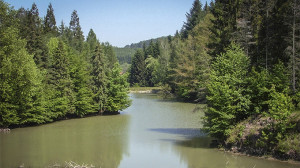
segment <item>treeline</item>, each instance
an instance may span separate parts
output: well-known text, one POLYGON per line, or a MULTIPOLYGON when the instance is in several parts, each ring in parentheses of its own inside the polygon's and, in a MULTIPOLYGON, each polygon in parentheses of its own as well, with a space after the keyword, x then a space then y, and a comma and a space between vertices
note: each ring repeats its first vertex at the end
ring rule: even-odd
POLYGON ((81 28, 78 15, 75 9, 71 15, 69 26, 65 26, 63 22, 57 27, 53 9, 51 4, 49 4, 46 16, 41 18, 36 4, 32 5, 31 9, 26 9, 22 8, 15 10, 2 0, 0 0, 0 68, 0 127, 12 127, 20 125, 33 125, 40 124, 68 117, 81 117, 91 114, 101 114, 105 112, 117 112, 129 106, 130 102, 129 98, 127 94, 128 90, 127 75, 121 75, 121 71, 112 47, 109 43, 100 43, 92 29, 89 31, 86 41, 81 28))
POLYGON ((161 37, 157 38, 148 40, 141 41, 137 43, 133 43, 129 45, 127 45, 123 48, 139 49, 141 49, 145 46, 143 45, 148 46, 149 46, 151 42, 153 43, 154 41, 154 43, 158 41, 163 40, 169 37, 161 37))
POLYGON ((232 1, 216 0, 203 6, 199 0, 195 0, 181 31, 177 33, 159 48, 160 54, 155 56, 142 51, 137 51, 133 59, 129 79, 131 85, 150 86, 160 85, 164 88, 165 92, 169 92, 184 100, 208 103, 204 119, 204 128, 209 134, 228 146, 235 146, 238 150, 255 154, 270 154, 284 156, 285 158, 300 159, 300 119, 299 112, 295 111, 300 108, 300 72, 300 4, 299 0, 240 0, 232 1))

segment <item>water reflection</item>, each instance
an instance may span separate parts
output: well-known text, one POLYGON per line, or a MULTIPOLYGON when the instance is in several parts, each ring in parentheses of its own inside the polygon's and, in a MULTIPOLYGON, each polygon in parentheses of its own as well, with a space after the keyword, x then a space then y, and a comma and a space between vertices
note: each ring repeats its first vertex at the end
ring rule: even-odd
POLYGON ((128 150, 127 146, 128 142, 128 124, 130 119, 128 115, 121 115, 117 116, 105 116, 65 121, 38 127, 17 129, 6 135, 0 134, 1 141, 0 146, 0 167, 17 167, 23 164, 27 167, 45 167, 56 163, 63 164, 67 161, 73 161, 80 164, 84 163, 88 164, 92 164, 98 167, 118 167, 124 155, 128 155, 128 150))
POLYGON ((132 106, 124 111, 121 115, 113 116, 103 116, 74 120, 64 121, 38 127, 26 128, 12 130, 10 134, 0 134, 0 168, 4 168, 17 167, 24 163, 25 167, 44 167, 56 163, 63 163, 66 161, 74 161, 78 163, 83 163, 92 164, 98 167, 105 168, 152 168, 156 167, 169 168, 257 168, 295 168, 300 166, 280 162, 241 156, 232 155, 218 150, 214 145, 212 139, 203 132, 201 122, 202 111, 193 112, 197 105, 188 103, 169 101, 165 101, 152 94, 130 94, 133 101, 132 106))

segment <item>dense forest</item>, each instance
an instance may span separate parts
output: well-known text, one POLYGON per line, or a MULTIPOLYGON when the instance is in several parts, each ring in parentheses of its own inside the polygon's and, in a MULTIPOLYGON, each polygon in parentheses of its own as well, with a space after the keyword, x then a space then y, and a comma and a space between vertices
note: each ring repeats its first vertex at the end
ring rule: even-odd
POLYGON ((71 19, 67 27, 63 21, 57 28, 53 7, 49 4, 46 16, 41 18, 36 4, 32 4, 31 10, 22 8, 15 10, 2 0, 0 0, 0 92, 0 127, 10 127, 41 124, 71 117, 82 117, 88 115, 108 113, 115 113, 126 108, 131 104, 128 95, 129 86, 126 75, 122 75, 120 67, 112 47, 109 43, 100 43, 92 29, 90 30, 86 40, 81 29, 78 13, 75 9, 71 15, 71 19))
POLYGON ((139 49, 142 49, 144 45, 147 46, 149 46, 151 42, 154 43, 152 42, 157 42, 165 39, 169 37, 162 36, 164 37, 161 37, 148 40, 144 40, 137 43, 133 43, 129 45, 127 45, 123 48, 139 49))
POLYGON ((300 105, 300 61, 300 0, 237 0, 233 1, 217 0, 202 5, 199 0, 195 0, 190 10, 186 15, 187 19, 180 31, 161 42, 153 43, 143 49, 137 50, 133 58, 130 70, 129 81, 132 86, 162 86, 165 93, 169 93, 183 100, 207 104, 204 120, 204 129, 222 145, 234 151, 260 155, 271 155, 282 158, 300 160, 300 115, 299 111, 300 105))
POLYGON ((113 47, 115 53, 120 65, 121 65, 122 69, 124 73, 127 72, 131 64, 132 60, 133 57, 137 49, 142 49, 143 47, 147 47, 154 42, 157 42, 166 40, 169 37, 161 37, 157 38, 148 40, 141 41, 137 43, 133 43, 130 45, 126 45, 126 46, 122 48, 118 47, 113 47))

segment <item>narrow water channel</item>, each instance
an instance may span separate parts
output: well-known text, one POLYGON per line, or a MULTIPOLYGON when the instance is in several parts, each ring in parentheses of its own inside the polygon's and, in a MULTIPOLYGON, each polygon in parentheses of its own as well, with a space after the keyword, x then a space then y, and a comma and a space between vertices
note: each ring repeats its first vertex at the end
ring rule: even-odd
POLYGON ((195 108, 198 109, 199 105, 164 100, 153 94, 130 94, 133 101, 133 105, 119 115, 113 116, 101 116, 63 121, 36 127, 14 129, 9 133, 0 133, 0 168, 15 168, 21 165, 32 168, 41 167, 45 167, 56 164, 63 164, 67 161, 73 161, 80 164, 84 163, 103 168, 214 168, 295 168, 300 166, 298 165, 243 156, 239 156, 228 154, 211 147, 211 139, 204 134, 201 130, 201 116, 203 116, 203 111, 199 110, 195 112, 195 108))

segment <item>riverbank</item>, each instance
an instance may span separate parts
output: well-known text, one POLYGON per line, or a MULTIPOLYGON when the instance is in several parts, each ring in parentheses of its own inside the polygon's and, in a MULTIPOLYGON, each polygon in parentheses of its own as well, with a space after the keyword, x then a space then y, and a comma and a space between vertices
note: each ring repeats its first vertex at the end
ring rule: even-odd
POLYGON ((279 131, 274 126, 277 122, 267 117, 259 116, 250 118, 238 124, 230 133, 224 145, 225 151, 241 155, 253 156, 261 158, 276 159, 274 160, 286 161, 293 160, 300 164, 300 112, 294 112, 288 124, 286 124, 291 126, 285 133, 275 137, 271 135, 279 131))
POLYGON ((162 88, 160 87, 131 87, 130 89, 130 93, 150 93, 154 94, 158 93, 162 91, 162 88))
POLYGON ((69 114, 63 117, 59 118, 58 118, 54 120, 39 124, 33 124, 33 123, 18 125, 10 125, 12 126, 1 128, 0 126, 0 133, 8 133, 12 130, 17 128, 34 127, 40 126, 43 125, 51 124, 56 122, 69 120, 76 119, 80 119, 93 117, 100 116, 111 116, 118 115, 121 113, 118 111, 114 112, 105 112, 101 113, 97 112, 91 113, 85 114, 87 115, 80 116, 73 114, 69 114))

